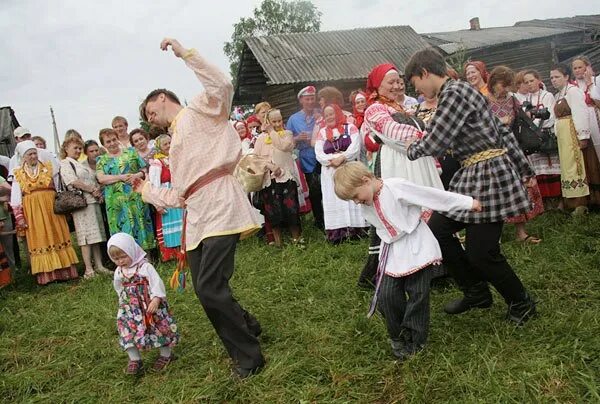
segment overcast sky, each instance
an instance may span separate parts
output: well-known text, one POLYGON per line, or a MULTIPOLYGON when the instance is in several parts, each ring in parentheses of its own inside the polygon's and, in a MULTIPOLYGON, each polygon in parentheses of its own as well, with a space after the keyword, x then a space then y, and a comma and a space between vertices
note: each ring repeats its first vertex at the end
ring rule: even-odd
MULTIPOLYGON (((162 1, 121 0, 117 1, 63 0, 59 1, 27 0, 0 0, 0 31, 4 37, 0 44, 0 106, 11 105, 20 123, 31 130, 33 134, 45 137, 53 148, 51 120, 48 106, 53 106, 61 139, 66 129, 75 128, 87 138, 96 138, 99 129, 110 126, 112 116, 123 115, 130 121, 130 130, 138 126, 138 104, 151 89, 164 87, 172 90, 182 98, 189 99, 201 89, 194 75, 170 53, 161 52, 158 47, 163 36, 176 37, 185 47, 193 47, 228 72, 228 62, 222 51, 223 44, 230 38, 233 24, 241 17, 249 16, 260 1, 237 0, 207 1, 178 0, 162 1)), ((468 19, 479 15, 482 27, 513 25, 517 21, 538 18, 548 18, 600 13, 595 1, 579 2, 575 8, 562 0, 530 1, 508 0, 484 2, 455 0, 427 1, 376 0, 314 0, 322 14, 322 30, 329 30, 390 25, 411 25, 418 33, 448 31, 468 28, 468 19)))

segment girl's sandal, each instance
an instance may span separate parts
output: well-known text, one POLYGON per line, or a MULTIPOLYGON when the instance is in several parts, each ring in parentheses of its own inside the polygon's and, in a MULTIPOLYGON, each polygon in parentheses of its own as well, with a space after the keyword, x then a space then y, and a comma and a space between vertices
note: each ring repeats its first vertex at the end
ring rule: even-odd
POLYGON ((171 362, 175 360, 175 357, 172 353, 169 357, 165 357, 161 355, 158 358, 154 364, 152 370, 156 372, 159 372, 165 369, 171 362))
POLYGON ((301 236, 300 238, 292 240, 293 245, 294 245, 300 249, 305 249, 306 247, 305 241, 301 236))
POLYGON ((141 360, 137 361, 134 361, 130 360, 126 369, 125 372, 128 375, 138 375, 142 372, 143 368, 143 364, 141 360))
POLYGON ((531 235, 527 235, 525 238, 521 239, 519 239, 520 242, 526 244, 531 244, 535 245, 540 243, 542 240, 537 237, 531 235))

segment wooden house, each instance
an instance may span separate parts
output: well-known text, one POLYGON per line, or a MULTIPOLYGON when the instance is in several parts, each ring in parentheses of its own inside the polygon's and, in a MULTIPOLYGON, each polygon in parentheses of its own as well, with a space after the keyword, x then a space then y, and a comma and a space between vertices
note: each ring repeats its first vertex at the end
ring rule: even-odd
POLYGON ((346 99, 350 92, 356 89, 365 87, 367 75, 375 65, 387 62, 394 63, 401 71, 413 53, 429 46, 427 42, 409 26, 394 26, 323 32, 286 34, 262 37, 251 37, 246 40, 238 71, 234 100, 235 105, 254 104, 267 99, 274 107, 280 108, 286 117, 298 109, 297 92, 306 85, 315 85, 318 89, 331 84, 341 90, 346 99))

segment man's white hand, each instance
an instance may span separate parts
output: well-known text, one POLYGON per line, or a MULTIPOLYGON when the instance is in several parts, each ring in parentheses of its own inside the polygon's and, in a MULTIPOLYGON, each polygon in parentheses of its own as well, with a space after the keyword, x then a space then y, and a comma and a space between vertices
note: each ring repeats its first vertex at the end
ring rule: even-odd
POLYGON ((180 57, 184 56, 187 51, 176 39, 170 38, 166 38, 164 39, 163 39, 160 45, 161 50, 166 51, 167 51, 169 46, 171 46, 171 48, 176 57, 180 57))

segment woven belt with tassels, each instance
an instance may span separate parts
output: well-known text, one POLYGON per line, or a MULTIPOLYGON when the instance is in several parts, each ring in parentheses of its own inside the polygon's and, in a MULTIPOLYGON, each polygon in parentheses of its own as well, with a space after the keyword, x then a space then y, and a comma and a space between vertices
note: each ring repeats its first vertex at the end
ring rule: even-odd
POLYGON ((489 149, 472 155, 461 162, 461 166, 464 168, 475 164, 484 161, 497 157, 504 155, 507 151, 507 149, 489 149))

